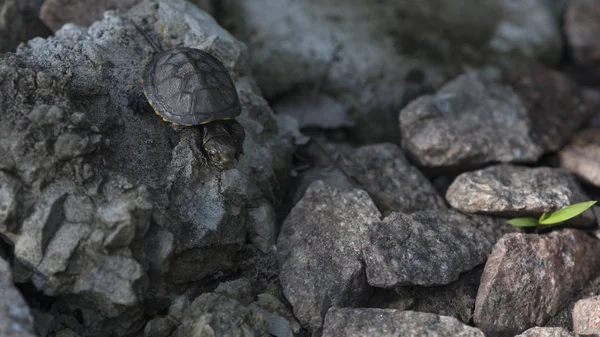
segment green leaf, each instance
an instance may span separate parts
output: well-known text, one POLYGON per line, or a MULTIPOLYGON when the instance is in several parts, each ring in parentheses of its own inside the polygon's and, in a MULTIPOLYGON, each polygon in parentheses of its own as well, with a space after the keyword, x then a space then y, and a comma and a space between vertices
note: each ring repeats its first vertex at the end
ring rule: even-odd
POLYGON ((515 218, 508 221, 509 224, 516 227, 535 227, 539 225, 537 219, 529 217, 523 217, 521 218, 515 218))
POLYGON ((540 224, 547 225, 556 224, 565 221, 574 217, 582 213, 595 204, 597 201, 593 200, 590 201, 574 204, 566 207, 555 212, 551 213, 544 219, 539 221, 540 224))
POLYGON ((538 221, 538 223, 542 223, 540 222, 546 219, 550 216, 550 213, 543 213, 540 217, 538 221))

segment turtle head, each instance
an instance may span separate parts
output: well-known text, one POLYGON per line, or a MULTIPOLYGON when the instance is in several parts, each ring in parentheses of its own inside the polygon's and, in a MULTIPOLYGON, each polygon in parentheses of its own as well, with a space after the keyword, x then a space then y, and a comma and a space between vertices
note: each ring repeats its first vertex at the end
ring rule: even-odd
POLYGON ((236 146, 235 141, 224 126, 218 122, 207 123, 204 127, 203 147, 208 157, 210 164, 220 169, 229 169, 236 163, 239 155, 236 146))

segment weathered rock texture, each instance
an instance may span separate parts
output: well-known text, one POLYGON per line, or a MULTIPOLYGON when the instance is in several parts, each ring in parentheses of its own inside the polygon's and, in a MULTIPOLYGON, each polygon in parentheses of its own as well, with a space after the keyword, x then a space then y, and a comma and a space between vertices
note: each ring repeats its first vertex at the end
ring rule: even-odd
POLYGON ((487 336, 504 336, 517 334, 531 327, 542 326, 570 301, 571 297, 583 287, 600 269, 600 242, 580 230, 566 229, 545 235, 516 233, 505 235, 495 246, 486 263, 475 305, 474 322, 487 336))
POLYGON ((586 335, 595 334, 600 336, 600 296, 596 296, 580 300, 575 304, 572 315, 573 321, 573 329, 575 333, 586 335))
MULTIPOLYGON (((277 124, 265 100, 260 97, 246 66, 246 48, 215 23, 209 15, 184 0, 162 1, 143 1, 125 15, 113 13, 86 29, 68 25, 57 31, 53 38, 32 40, 13 55, 0 56, 0 206, 0 231, 15 243, 16 278, 19 282, 32 281, 38 290, 52 296, 64 307, 82 311, 86 332, 94 336, 123 335, 143 328, 144 311, 155 312, 166 308, 171 300, 186 289, 179 284, 200 280, 232 266, 235 254, 246 241, 246 225, 259 222, 268 233, 275 225, 275 218, 267 215, 279 201, 289 161, 290 146, 286 140, 277 136, 277 124), (131 19, 161 44, 184 45, 206 50, 221 59, 234 78, 244 108, 239 120, 246 130, 244 154, 234 168, 222 172, 205 165, 198 145, 200 134, 197 128, 174 129, 152 113, 133 112, 129 107, 130 98, 141 95, 141 71, 152 55, 152 48, 132 24, 131 19), (166 31, 167 41, 158 33, 161 27, 166 31)), ((254 232, 262 230, 254 224, 254 232)))
POLYGON ((389 143, 369 145, 344 151, 341 164, 345 167, 352 178, 369 194, 385 217, 393 211, 407 213, 422 211, 444 210, 448 207, 424 175, 407 160, 403 152, 397 145, 389 143))
POLYGON ((400 113, 400 125, 403 141, 403 147, 419 165, 430 169, 441 168, 466 169, 480 166, 493 162, 533 162, 543 153, 543 149, 529 135, 531 124, 527 114, 527 110, 522 101, 511 87, 500 84, 498 80, 484 74, 471 72, 460 76, 447 83, 434 95, 424 95, 409 103, 400 113))
POLYGON ((387 309, 339 308, 333 307, 327 312, 323 332, 323 337, 335 337, 339 336, 356 337, 361 336, 384 337, 421 336, 439 337, 444 336, 471 337, 485 337, 482 331, 464 324, 452 317, 440 316, 433 314, 410 311, 403 311, 387 309))
POLYGON ((310 327, 313 331, 321 327, 324 314, 330 306, 357 306, 366 300, 369 287, 366 280, 364 263, 362 259, 361 243, 362 233, 380 219, 380 214, 366 192, 357 189, 347 192, 341 192, 326 185, 320 180, 311 185, 300 201, 289 214, 282 227, 278 242, 278 253, 281 269, 279 278, 282 285, 284 294, 294 309, 295 315, 303 325, 310 327))
MULTIPOLYGON (((456 178, 447 191, 446 198, 453 207, 463 212, 487 214, 508 217, 540 216, 543 212, 550 212, 573 204, 590 200, 575 178, 566 170, 547 167, 531 168, 527 167, 506 164, 491 166, 481 170, 463 173, 456 178)), ((590 209, 579 216, 569 221, 572 224, 587 226, 595 224, 595 216, 590 209)))
POLYGON ((537 64, 528 64, 504 74, 502 78, 478 72, 470 72, 462 75, 445 84, 435 95, 424 95, 416 99, 403 108, 399 117, 404 149, 418 165, 431 170, 439 169, 468 170, 499 162, 504 163, 533 163, 543 154, 559 150, 579 128, 591 117, 593 112, 580 87, 562 74, 537 64))
POLYGON ((398 140, 398 131, 395 122, 398 109, 418 95, 436 89, 449 78, 457 75, 464 64, 503 63, 515 63, 524 56, 553 63, 559 59, 562 43, 558 18, 548 0, 534 0, 520 2, 518 6, 509 5, 506 1, 492 0, 464 3, 415 0, 408 1, 332 0, 291 1, 267 0, 248 1, 242 0, 229 0, 224 2, 222 20, 235 34, 248 43, 253 53, 251 62, 259 84, 268 98, 277 98, 288 93, 303 90, 310 93, 316 91, 345 108, 353 121, 356 138, 371 142, 398 140))
POLYGON ((447 284, 457 279, 460 273, 467 271, 484 262, 493 245, 509 228, 491 218, 483 216, 467 216, 451 211, 435 210, 410 213, 392 213, 380 222, 380 214, 366 192, 360 189, 338 190, 320 181, 316 181, 308 188, 303 197, 292 210, 284 223, 278 242, 278 251, 281 267, 280 279, 284 294, 294 309, 295 314, 303 325, 314 331, 320 328, 324 314, 330 306, 341 306, 354 307, 363 305, 371 290, 370 286, 391 288, 403 285, 438 285, 447 284))
POLYGON ((366 270, 369 284, 376 287, 389 288, 406 285, 418 285, 429 286, 447 284, 458 279, 459 273, 467 271, 484 262, 497 240, 504 234, 500 223, 491 218, 480 216, 466 216, 456 212, 430 211, 410 214, 392 213, 382 221, 370 226, 367 231, 367 236, 363 244, 364 257, 367 265, 366 270))

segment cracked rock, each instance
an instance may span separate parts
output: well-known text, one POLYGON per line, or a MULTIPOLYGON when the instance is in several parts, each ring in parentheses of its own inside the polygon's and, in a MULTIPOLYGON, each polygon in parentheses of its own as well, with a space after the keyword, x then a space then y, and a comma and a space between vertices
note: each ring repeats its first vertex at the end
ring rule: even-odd
POLYGON ((358 306, 367 294, 369 289, 366 279, 361 249, 361 238, 365 230, 379 220, 380 214, 366 192, 356 189, 344 192, 335 189, 320 181, 316 181, 308 188, 303 197, 292 210, 284 222, 278 241, 277 250, 280 263, 280 273, 279 278, 286 298, 294 308, 295 315, 301 323, 314 331, 322 325, 323 315, 330 306, 358 306))
MULTIPOLYGON (((481 170, 463 173, 456 178, 447 191, 446 198, 453 207, 463 212, 486 214, 507 217, 514 217, 539 216, 543 213, 554 211, 573 204, 590 200, 573 176, 565 170, 546 167, 532 168, 521 166, 505 164, 492 166, 481 170)), ((591 209, 568 222, 572 224, 582 226, 592 226, 595 222, 595 217, 591 209)))
POLYGON ((600 242, 577 229, 565 229, 544 235, 517 233, 506 234, 495 246, 486 263, 475 303, 474 322, 487 336, 501 336, 518 334, 531 327, 542 326, 561 309, 568 304, 571 298, 596 274, 600 267, 600 242))
POLYGON ((20 292, 15 287, 13 283, 12 276, 9 263, 4 260, 0 257, 0 335, 4 337, 32 337, 36 336, 33 323, 34 323, 33 317, 30 309, 27 305, 20 292))
POLYGON ((466 216, 456 212, 425 211, 411 214, 393 213, 381 221, 369 226, 363 246, 367 277, 370 285, 382 288, 391 288, 407 285, 417 285, 428 286, 448 284, 458 279, 460 273, 467 271, 484 262, 497 240, 509 229, 492 218, 481 216, 466 216))
POLYGON ((437 1, 372 1, 358 0, 350 2, 337 0, 317 1, 294 1, 264 0, 256 1, 228 0, 223 15, 227 27, 248 44, 253 53, 251 63, 258 82, 267 98, 279 98, 299 89, 306 91, 326 94, 342 106, 353 122, 354 135, 362 141, 371 143, 399 140, 395 114, 406 103, 420 94, 433 90, 458 73, 462 65, 492 63, 498 61, 517 62, 522 56, 554 63, 560 58, 562 45, 558 18, 549 1, 537 0, 523 2, 518 6, 512 6, 501 0, 490 0, 461 5, 457 3, 440 6, 437 1))
POLYGON ((576 302, 572 313, 573 323, 573 329, 575 333, 585 335, 600 334, 600 295, 588 298, 582 299, 576 302))
POLYGON ((439 337, 446 336, 469 337, 482 337, 486 336, 480 330, 466 325, 451 317, 412 311, 404 311, 389 309, 360 308, 354 309, 332 307, 326 314, 322 337, 333 337, 342 336, 355 337, 362 336, 385 337, 416 336, 424 336, 439 337))

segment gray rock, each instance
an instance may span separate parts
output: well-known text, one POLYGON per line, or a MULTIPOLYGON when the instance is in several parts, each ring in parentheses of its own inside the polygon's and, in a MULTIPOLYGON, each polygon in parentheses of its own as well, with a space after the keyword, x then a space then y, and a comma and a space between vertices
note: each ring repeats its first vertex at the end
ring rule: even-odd
POLYGON ((560 166, 576 175, 583 180, 600 188, 600 127, 585 129, 576 134, 568 145, 559 152, 560 166))
MULTIPOLYGON (((543 212, 550 212, 573 204, 590 200, 574 177, 565 170, 546 167, 531 168, 522 166, 505 164, 492 166, 481 170, 463 173, 456 178, 447 191, 446 199, 453 207, 463 212, 487 214, 508 217, 540 216, 543 212)), ((595 224, 595 217, 592 210, 588 210, 581 215, 569 221, 571 225, 589 226, 595 224)))
POLYGON ((4 171, 0 171, 0 232, 5 232, 9 231, 12 232, 16 229, 15 226, 17 222, 16 216, 20 201, 18 200, 19 192, 21 185, 20 181, 4 171))
POLYGON ((385 217, 393 211, 407 213, 429 210, 444 210, 448 207, 431 184, 420 171, 411 165, 400 148, 396 145, 388 143, 368 145, 344 151, 342 163, 354 180, 369 194, 385 217))
POLYGON ((577 229, 565 229, 544 235, 516 233, 506 234, 495 246, 486 263, 475 305, 474 324, 491 337, 518 334, 531 327, 542 326, 570 301, 571 297, 585 285, 597 272, 600 266, 600 242, 577 229))
POLYGON ((170 300, 185 292, 185 287, 174 284, 200 280, 232 266, 233 258, 246 239, 246 223, 250 222, 252 208, 261 204, 276 204, 285 185, 292 143, 278 136, 277 124, 267 102, 261 98, 245 64, 246 48, 220 27, 209 15, 184 0, 164 1, 149 0, 137 5, 124 15, 110 12, 86 29, 67 24, 51 38, 31 40, 14 54, 0 56, 0 106, 5 107, 0 115, 0 168, 5 180, 7 171, 21 188, 2 184, 2 203, 6 194, 12 209, 7 211, 11 232, 6 232, 5 223, 0 226, 1 234, 15 243, 15 280, 31 283, 69 310, 81 310, 86 331, 96 336, 123 335, 143 329, 144 309, 150 312, 166 309, 170 300), (246 130, 245 153, 235 168, 221 172, 204 165, 196 144, 199 130, 187 129, 179 133, 152 114, 133 113, 128 107, 130 96, 141 93, 139 80, 143 66, 148 62, 153 49, 128 19, 134 20, 154 39, 157 27, 164 27, 169 43, 208 50, 222 60, 235 79, 243 109, 240 121, 246 130))
POLYGON ((144 329, 144 337, 169 337, 177 328, 179 322, 176 319, 169 315, 163 317, 159 316, 154 318, 147 323, 144 329))
POLYGON ((290 325, 290 322, 283 317, 277 314, 263 309, 255 304, 251 304, 249 307, 252 311, 261 315, 265 318, 267 324, 268 330, 270 334, 276 337, 294 337, 294 333, 290 325))
POLYGON ((298 323, 293 314, 277 297, 267 293, 257 295, 257 300, 249 307, 254 310, 255 307, 260 308, 269 313, 265 316, 271 332, 273 335, 273 331, 279 331, 283 334, 287 334, 287 328, 291 329, 292 333, 296 334, 300 333, 301 325, 298 323), (282 317, 286 322, 281 321, 282 317))
POLYGON ((582 335, 593 334, 600 335, 600 296, 594 296, 577 301, 574 307, 572 316, 573 320, 573 328, 574 332, 582 335))
POLYGON ((600 63, 600 43, 596 38, 600 33, 600 6, 596 0, 579 0, 577 1, 569 1, 565 13, 564 28, 567 44, 569 49, 570 55, 577 64, 585 68, 592 68, 600 63))
POLYGON ((538 64, 525 64, 520 67, 505 74, 504 81, 513 88, 527 108, 531 128, 530 133, 535 143, 543 148, 544 153, 555 152, 565 145, 574 134, 587 120, 591 118, 594 112, 590 107, 590 103, 586 98, 582 89, 579 85, 562 73, 538 64))
POLYGON ((369 290, 366 280, 364 263, 362 259, 362 237, 366 229, 378 221, 381 215, 366 192, 357 189, 346 192, 339 191, 317 180, 309 188, 284 221, 277 245, 280 268, 279 278, 286 298, 294 308, 295 315, 301 323, 314 331, 321 327, 323 317, 327 309, 332 306, 351 306, 360 305, 369 290))
POLYGON ((223 5, 225 21, 235 34, 248 43, 253 55, 251 60, 253 71, 266 96, 271 99, 299 89, 327 94, 342 105, 355 124, 354 133, 357 138, 368 142, 395 141, 399 137, 394 114, 407 102, 421 93, 435 89, 460 71, 462 65, 492 62, 514 62, 524 56, 555 63, 559 58, 562 45, 558 20, 549 1, 543 0, 531 0, 514 7, 503 1, 493 0, 440 6, 439 1, 377 1, 355 0, 350 2, 336 0, 283 2, 276 0, 245 1, 230 0, 223 5))
POLYGON ((252 286, 249 280, 244 278, 236 280, 220 283, 214 291, 216 293, 222 295, 227 296, 236 300, 243 305, 247 306, 253 302, 252 286))
POLYGON ((0 258, 0 335, 4 337, 35 337, 35 331, 33 325, 34 321, 30 310, 19 291, 14 286, 9 263, 0 258))
POLYGON ((578 335, 570 332, 564 328, 546 327, 533 327, 514 337, 578 337, 578 335))
POLYGON ((140 1, 138 0, 103 0, 99 1, 65 0, 46 0, 40 9, 39 16, 44 23, 55 32, 61 28, 65 23, 71 23, 83 27, 88 27, 94 22, 102 19, 105 11, 112 10, 120 11, 125 11, 140 1))
POLYGON ((462 75, 445 84, 435 95, 425 95, 418 98, 402 109, 399 119, 403 142, 402 146, 418 165, 430 169, 447 168, 461 170, 477 167, 493 162, 535 162, 541 155, 544 149, 529 136, 531 124, 528 118, 527 109, 515 92, 509 87, 501 84, 491 76, 480 73, 471 72, 462 75))
POLYGON ((327 312, 322 337, 346 336, 351 337, 365 336, 382 337, 425 336, 438 337, 436 336, 484 337, 484 333, 477 329, 464 324, 452 317, 440 316, 434 314, 386 309, 357 308, 359 309, 333 307, 327 312))
POLYGON ((392 213, 382 221, 369 226, 366 237, 362 244, 366 266, 367 279, 370 285, 383 288, 390 288, 407 285, 420 285, 427 286, 447 284, 458 279, 460 273, 467 271, 484 262, 497 241, 509 228, 492 218, 481 216, 468 216, 452 211, 429 211, 410 214, 392 213))
POLYGON ((0 5, 0 53, 12 51, 21 43, 36 37, 47 37, 52 33, 39 18, 38 15, 43 0, 4 0, 0 5))
POLYGON ((212 293, 205 293, 194 300, 185 315, 181 324, 174 334, 175 337, 216 336, 230 337, 245 336, 250 337, 259 336, 268 337, 269 335, 265 318, 261 315, 256 313, 234 300, 224 296, 212 293))

